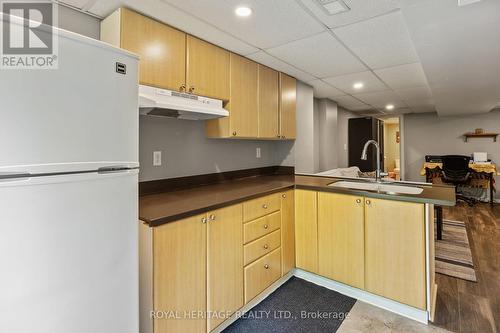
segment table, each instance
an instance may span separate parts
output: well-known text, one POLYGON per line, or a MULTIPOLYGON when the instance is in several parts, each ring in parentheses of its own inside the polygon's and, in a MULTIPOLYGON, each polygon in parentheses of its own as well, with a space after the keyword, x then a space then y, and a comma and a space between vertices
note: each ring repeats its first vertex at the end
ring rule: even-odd
MULTIPOLYGON (((469 163, 469 168, 476 174, 480 176, 485 175, 486 177, 487 184, 484 188, 489 188, 490 192, 490 203, 492 206, 494 202, 495 182, 494 176, 500 175, 496 166, 497 165, 493 163, 489 164, 469 163)), ((432 182, 432 177, 428 170, 441 170, 442 166, 442 163, 436 162, 425 162, 422 167, 420 174, 426 177, 426 182, 432 182)), ((480 186, 481 178, 478 178, 477 185, 480 186)))

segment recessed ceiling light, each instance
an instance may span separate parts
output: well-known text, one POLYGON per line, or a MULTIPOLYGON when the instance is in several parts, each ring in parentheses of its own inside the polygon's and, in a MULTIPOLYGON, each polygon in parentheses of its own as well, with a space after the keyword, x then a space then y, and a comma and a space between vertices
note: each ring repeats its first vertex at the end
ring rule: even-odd
POLYGON ((252 13, 252 9, 248 7, 242 6, 241 7, 237 7, 235 10, 235 14, 238 16, 243 17, 247 17, 251 15, 252 13))
POLYGON ((349 6, 342 0, 316 0, 318 5, 329 15, 334 15, 338 14, 343 13, 350 10, 349 6))
POLYGON ((386 110, 393 110, 395 106, 393 104, 389 104, 385 106, 386 110))
POLYGON ((353 84, 353 88, 356 89, 360 89, 364 87, 364 84, 361 82, 357 82, 353 84))

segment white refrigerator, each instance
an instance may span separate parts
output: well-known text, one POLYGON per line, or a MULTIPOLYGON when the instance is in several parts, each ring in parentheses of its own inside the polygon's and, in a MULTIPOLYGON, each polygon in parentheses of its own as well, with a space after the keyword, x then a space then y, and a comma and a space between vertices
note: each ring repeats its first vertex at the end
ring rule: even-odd
POLYGON ((0 70, 0 332, 19 333, 135 333, 139 332, 138 313, 138 79, 137 74, 138 60, 136 56, 95 40, 59 30, 59 70, 0 70))

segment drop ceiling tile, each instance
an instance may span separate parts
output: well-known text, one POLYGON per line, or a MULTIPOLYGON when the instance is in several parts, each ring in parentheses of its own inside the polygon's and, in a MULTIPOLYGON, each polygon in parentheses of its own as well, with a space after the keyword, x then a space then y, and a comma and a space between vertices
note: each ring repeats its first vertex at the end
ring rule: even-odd
POLYGON ((316 34, 325 30, 324 26, 304 11, 302 7, 295 1, 271 0, 247 0, 243 2, 239 0, 162 0, 200 19, 212 24, 222 30, 252 45, 263 49, 275 46, 316 34), (251 16, 242 18, 235 15, 234 10, 243 4, 251 8, 253 12, 251 16))
POLYGON ((365 20, 394 10, 400 8, 399 0, 378 0, 374 1, 358 0, 344 0, 344 1, 350 9, 349 11, 335 15, 330 15, 319 5, 317 0, 301 0, 302 4, 309 10, 324 24, 330 28, 346 25, 365 20))
POLYGON ((387 90, 387 86, 376 77, 372 72, 368 71, 361 72, 329 78, 325 78, 324 80, 337 88, 342 90, 349 94, 387 90), (362 89, 356 89, 353 87, 354 83, 362 83, 363 85, 362 89))
POLYGON ((214 26, 196 18, 181 10, 161 1, 122 0, 112 0, 108 1, 97 1, 90 7, 89 12, 93 14, 104 18, 118 8, 124 6, 142 13, 181 30, 229 50, 242 55, 246 55, 257 52, 258 49, 231 35, 226 33, 214 26))
POLYGON ((417 87, 400 89, 396 89, 395 92, 405 101, 412 101, 427 100, 432 99, 432 94, 429 88, 424 86, 422 87, 417 87))
POLYGON ((382 111, 387 115, 396 115, 412 113, 413 112, 411 108, 406 107, 403 107, 395 109, 391 111, 390 111, 383 109, 382 111))
POLYGON ((373 108, 364 103, 349 95, 345 95, 343 96, 338 96, 331 99, 333 100, 346 109, 353 111, 365 110, 369 110, 373 108))
POLYGON ((383 109, 388 104, 393 104, 396 109, 400 107, 406 107, 406 105, 400 98, 400 97, 391 90, 386 90, 384 91, 374 92, 368 93, 364 93, 354 94, 353 96, 359 99, 365 103, 377 108, 383 109))
POLYGON ((347 26, 339 28, 333 30, 338 37, 371 68, 383 68, 402 64, 418 62, 419 60, 410 37, 404 20, 400 11, 397 11, 347 26))
POLYGON ((63 1, 58 1, 64 4, 66 4, 76 8, 81 9, 87 4, 91 2, 93 2, 93 0, 61 0, 63 1))
POLYGON ((434 100, 430 99, 418 99, 420 100, 415 100, 407 101, 406 104, 411 107, 416 107, 425 106, 434 107, 435 105, 435 104, 434 100))
POLYGON ((246 56, 255 61, 272 68, 290 75, 304 82, 312 81, 316 79, 315 77, 288 64, 270 55, 263 51, 257 52, 246 56))
POLYGON ((320 34, 266 50, 267 52, 319 78, 330 77, 366 70, 366 67, 358 60, 340 43, 328 32, 325 32, 320 34))
POLYGON ((411 63, 413 64, 408 64, 391 67, 380 69, 374 71, 387 85, 393 89, 400 89, 416 87, 428 87, 426 76, 420 63, 411 63))
POLYGON ((433 106, 412 106, 411 109, 414 113, 425 113, 436 112, 436 108, 433 106))
POLYGON ((319 79, 312 81, 306 83, 310 85, 314 88, 314 97, 319 98, 333 98, 337 96, 341 96, 346 94, 343 92, 323 81, 319 79))

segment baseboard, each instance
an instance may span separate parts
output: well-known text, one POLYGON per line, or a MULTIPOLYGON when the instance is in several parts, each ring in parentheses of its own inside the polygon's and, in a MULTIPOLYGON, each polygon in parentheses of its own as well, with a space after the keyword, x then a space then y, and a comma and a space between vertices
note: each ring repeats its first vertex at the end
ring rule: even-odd
POLYGON ((356 299, 375 306, 395 313, 416 321, 426 324, 428 324, 428 312, 379 296, 357 288, 352 287, 306 271, 299 269, 295 269, 294 276, 324 287, 328 289, 336 291, 342 294, 356 299))
POLYGON ((249 311, 265 299, 272 293, 287 281, 295 274, 293 270, 282 277, 245 305, 229 318, 226 320, 213 330, 212 329, 211 333, 219 333, 221 332, 237 320, 244 314, 249 311))

